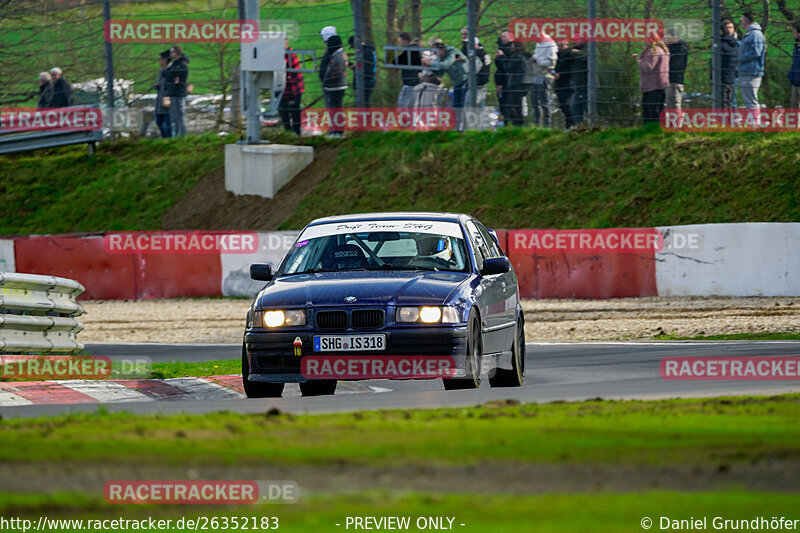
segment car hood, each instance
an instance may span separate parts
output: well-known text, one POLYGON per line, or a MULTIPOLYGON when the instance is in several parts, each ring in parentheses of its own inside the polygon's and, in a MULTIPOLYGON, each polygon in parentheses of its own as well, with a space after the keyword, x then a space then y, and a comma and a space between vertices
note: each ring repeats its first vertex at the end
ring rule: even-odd
POLYGON ((319 306, 368 305, 442 305, 450 294, 462 283, 470 277, 470 273, 452 272, 413 271, 387 272, 383 271, 354 271, 292 275, 277 278, 260 293, 258 300, 259 308, 319 306), (355 302, 345 302, 345 297, 356 297, 355 302))

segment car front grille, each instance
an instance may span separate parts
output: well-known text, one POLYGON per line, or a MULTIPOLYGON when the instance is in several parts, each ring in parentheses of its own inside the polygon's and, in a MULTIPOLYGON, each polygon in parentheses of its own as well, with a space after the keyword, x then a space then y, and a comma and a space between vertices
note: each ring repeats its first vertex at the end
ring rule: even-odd
POLYGON ((384 311, 380 309, 368 309, 364 310, 354 310, 352 313, 352 320, 353 328, 378 328, 383 326, 384 322, 384 311))
POLYGON ((317 328, 321 330, 343 330, 347 328, 348 323, 347 312, 343 310, 335 310, 333 311, 317 311, 315 315, 316 323, 317 328))

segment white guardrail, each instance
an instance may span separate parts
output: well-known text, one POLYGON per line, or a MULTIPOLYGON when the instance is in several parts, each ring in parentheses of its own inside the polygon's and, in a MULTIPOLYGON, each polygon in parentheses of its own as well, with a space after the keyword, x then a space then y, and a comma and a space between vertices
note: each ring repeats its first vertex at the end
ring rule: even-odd
POLYGON ((16 273, 0 272, 0 353, 77 353, 82 351, 84 347, 75 337, 84 327, 74 318, 83 314, 84 309, 75 299, 86 290, 80 282, 60 277, 16 273))

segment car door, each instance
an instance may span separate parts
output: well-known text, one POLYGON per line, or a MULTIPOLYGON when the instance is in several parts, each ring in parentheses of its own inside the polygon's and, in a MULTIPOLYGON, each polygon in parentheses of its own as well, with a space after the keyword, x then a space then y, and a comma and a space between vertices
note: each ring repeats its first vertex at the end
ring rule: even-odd
MULTIPOLYGON (((502 288, 502 275, 492 275, 490 276, 480 276, 481 289, 478 298, 479 307, 482 319, 483 347, 484 353, 494 353, 502 350, 502 335, 497 334, 502 324, 505 308, 505 301, 502 288)), ((484 260, 495 255, 491 245, 491 238, 487 241, 477 224, 472 220, 468 220, 466 226, 475 254, 479 273, 482 268, 484 260)))
MULTIPOLYGON (((498 306, 498 322, 493 326, 497 328, 498 342, 500 346, 499 350, 510 350, 513 343, 513 336, 515 331, 517 302, 518 298, 517 289, 517 278, 512 269, 508 272, 497 276, 499 285, 502 293, 503 309, 501 313, 498 306)), ((493 257, 502 257, 504 255, 497 242, 493 239, 488 230, 478 221, 477 226, 482 235, 489 245, 493 257)))

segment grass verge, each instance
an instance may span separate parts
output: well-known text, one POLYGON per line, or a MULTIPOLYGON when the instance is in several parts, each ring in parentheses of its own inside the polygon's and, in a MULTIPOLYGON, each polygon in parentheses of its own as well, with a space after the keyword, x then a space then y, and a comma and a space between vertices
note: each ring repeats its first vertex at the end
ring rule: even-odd
POLYGON ((0 461, 31 462, 56 460, 72 464, 198 464, 366 465, 385 466, 412 465, 468 465, 496 461, 514 461, 536 463, 569 463, 717 465, 728 462, 800 458, 797 443, 800 437, 800 394, 767 397, 746 397, 697 400, 611 401, 513 405, 498 400, 478 407, 404 411, 392 410, 320 415, 284 415, 274 411, 252 416, 223 412, 205 415, 140 415, 104 413, 2 421, 0 425, 0 461))

